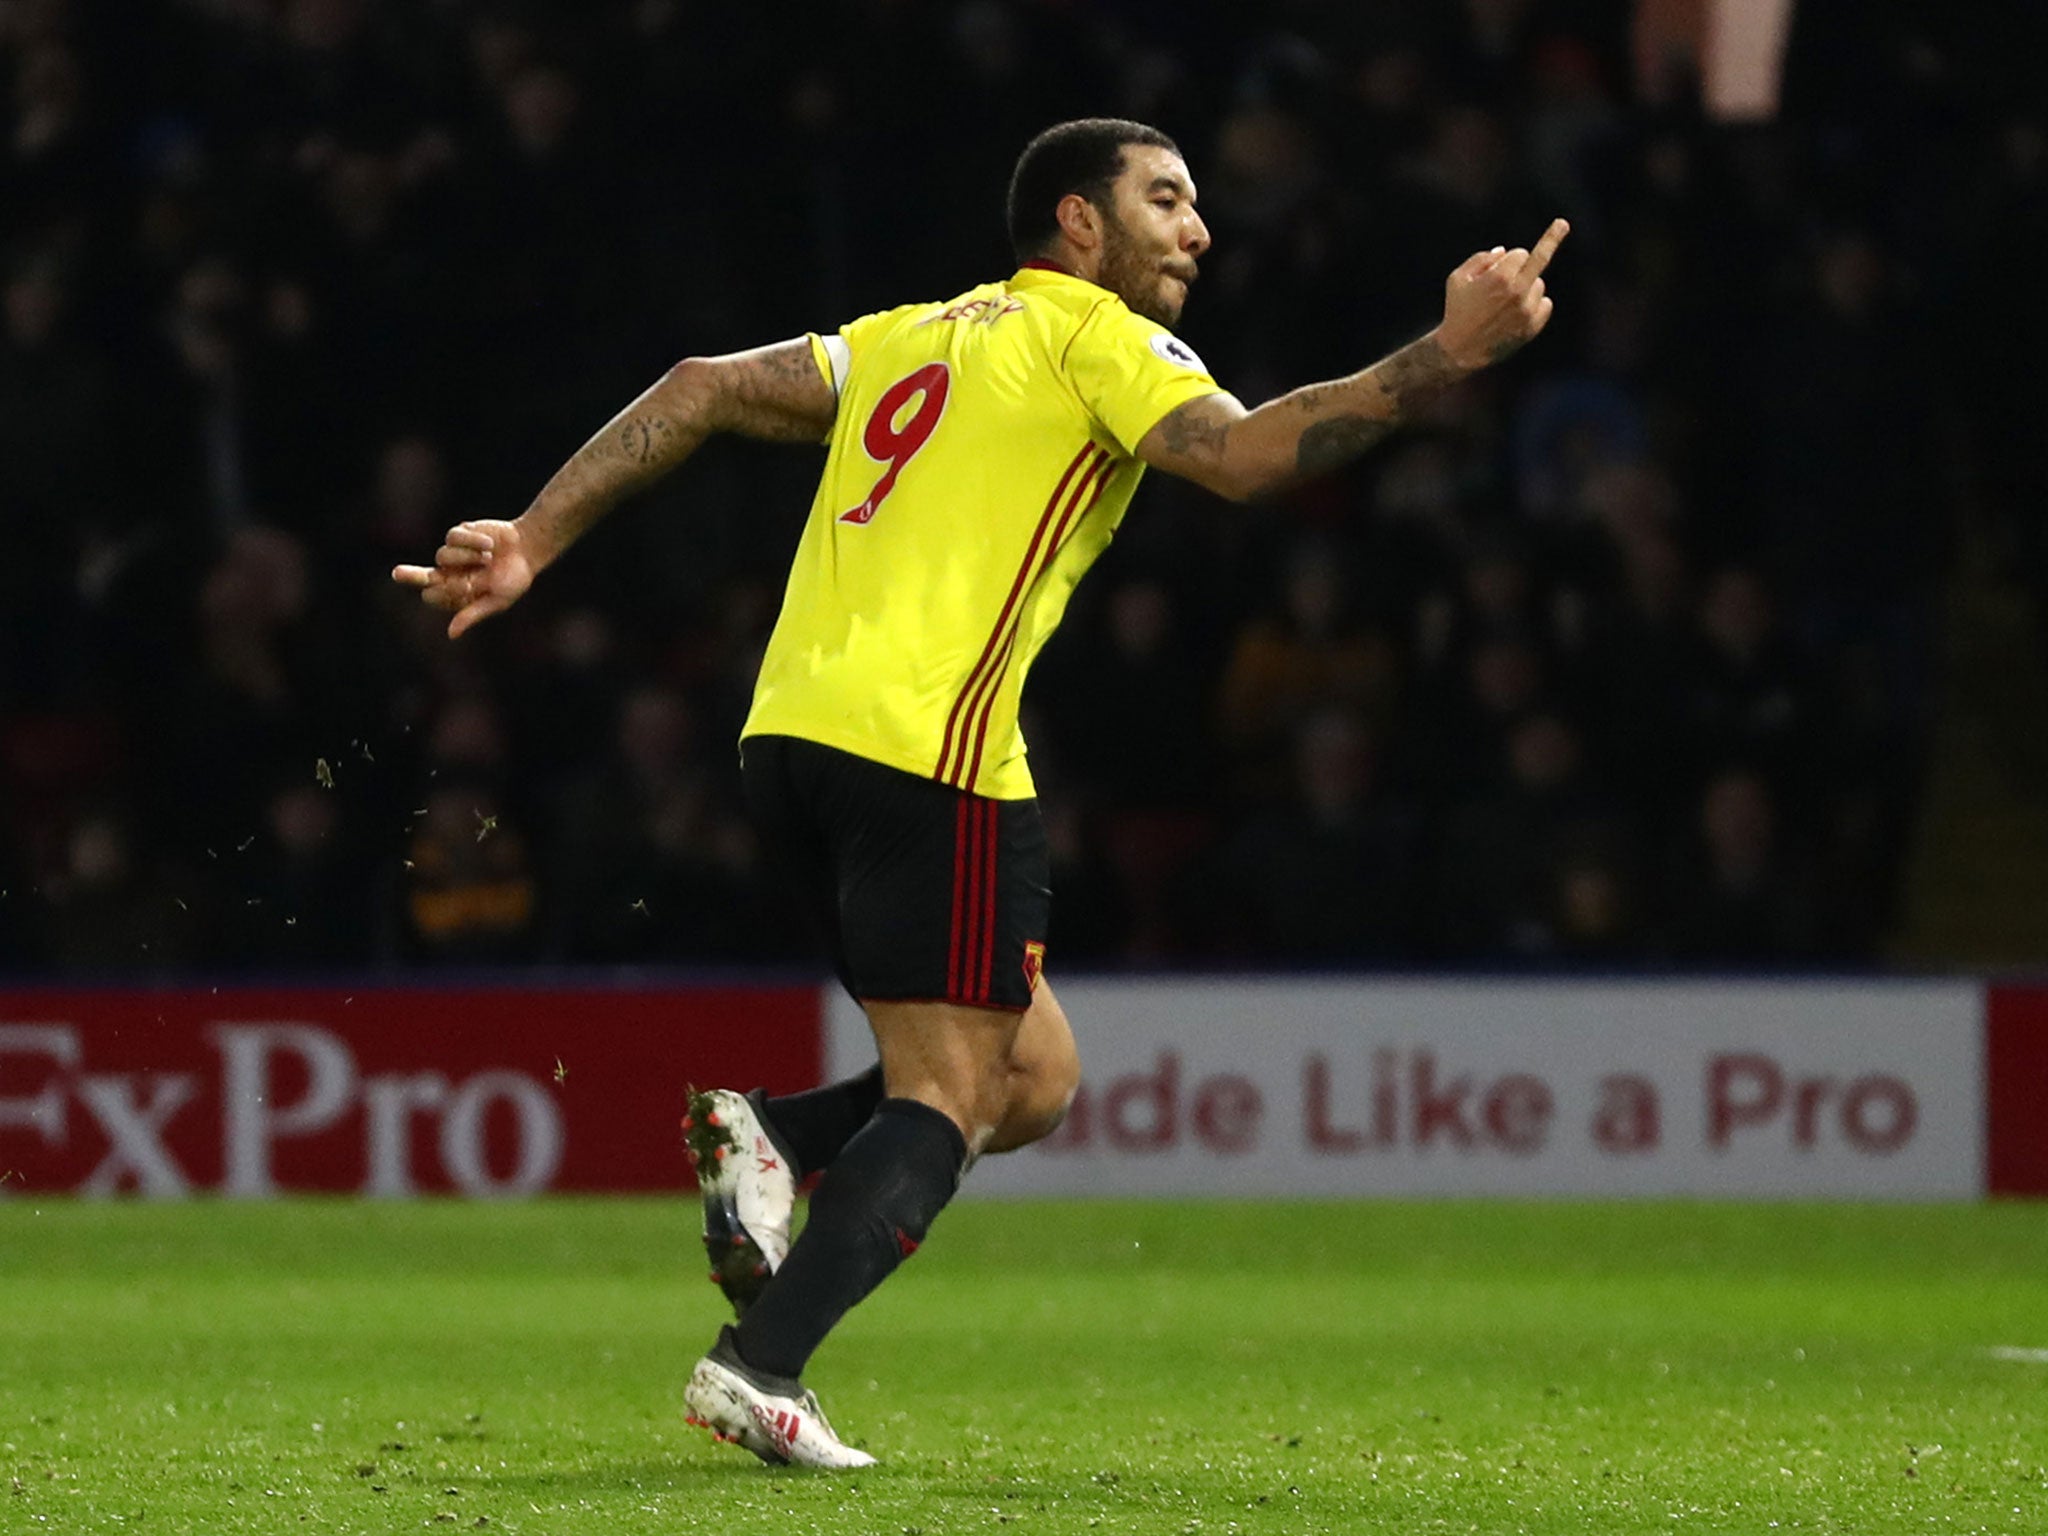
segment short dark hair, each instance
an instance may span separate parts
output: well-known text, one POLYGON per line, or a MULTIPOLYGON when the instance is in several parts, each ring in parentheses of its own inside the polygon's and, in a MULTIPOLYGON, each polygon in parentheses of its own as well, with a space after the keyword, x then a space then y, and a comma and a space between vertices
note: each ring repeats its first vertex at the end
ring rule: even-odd
POLYGON ((1128 119, 1089 118, 1060 123, 1040 133, 1025 147, 1013 170, 1007 197, 1007 224, 1014 253, 1020 262, 1042 253, 1058 235, 1057 206, 1066 195, 1074 192, 1099 207, 1105 206, 1109 191, 1124 166, 1123 148, 1134 144, 1158 147, 1180 155, 1179 146, 1162 131, 1128 119))

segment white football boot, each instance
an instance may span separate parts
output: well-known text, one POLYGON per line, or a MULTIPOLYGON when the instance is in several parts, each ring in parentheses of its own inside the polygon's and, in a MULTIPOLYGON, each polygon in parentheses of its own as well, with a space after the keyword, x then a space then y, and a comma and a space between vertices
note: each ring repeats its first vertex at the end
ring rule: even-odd
POLYGON ((727 1329, 712 1350, 696 1364, 684 1395, 687 1422, 709 1430, 720 1441, 738 1444, 772 1465, 790 1464, 828 1470, 852 1470, 875 1465, 875 1457, 842 1443, 825 1417, 815 1395, 796 1382, 764 1377, 748 1369, 733 1350, 727 1329))
POLYGON ((691 1090, 682 1124, 687 1149, 699 1181, 703 1210, 703 1239, 711 1265, 710 1278, 719 1285, 739 1316, 745 1314, 789 1252, 796 1183, 791 1162, 768 1128, 760 1090, 749 1096, 725 1089, 691 1090))

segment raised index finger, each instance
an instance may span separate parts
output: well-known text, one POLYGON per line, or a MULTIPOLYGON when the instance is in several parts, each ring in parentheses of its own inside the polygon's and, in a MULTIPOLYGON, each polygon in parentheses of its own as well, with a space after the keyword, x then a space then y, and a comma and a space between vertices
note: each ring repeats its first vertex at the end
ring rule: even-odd
POLYGON ((1570 230, 1568 222, 1561 218, 1553 220, 1532 250, 1517 276, 1525 283, 1540 275, 1570 230))

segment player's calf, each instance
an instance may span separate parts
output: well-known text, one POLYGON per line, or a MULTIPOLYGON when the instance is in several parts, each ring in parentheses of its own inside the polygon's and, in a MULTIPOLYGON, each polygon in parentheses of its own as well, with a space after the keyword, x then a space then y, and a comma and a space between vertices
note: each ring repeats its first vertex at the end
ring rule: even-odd
POLYGON ((870 1123, 850 1142, 814 1191, 805 1230, 784 1264, 747 1312, 735 1334, 737 1349, 751 1366, 779 1377, 799 1378, 815 1349, 846 1312, 866 1296, 922 1244, 931 1222, 955 1193, 968 1150, 958 1125, 947 1114, 917 1101, 884 1099, 870 1123))

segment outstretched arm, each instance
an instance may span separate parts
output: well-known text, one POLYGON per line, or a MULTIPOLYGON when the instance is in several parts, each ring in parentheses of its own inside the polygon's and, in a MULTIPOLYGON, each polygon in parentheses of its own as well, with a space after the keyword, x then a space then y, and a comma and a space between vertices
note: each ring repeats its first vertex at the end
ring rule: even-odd
POLYGON ((552 476, 525 512, 513 521, 474 519, 450 529, 431 566, 399 565, 392 579, 417 589, 428 605, 453 614, 448 633, 454 637, 517 601, 536 577, 618 501, 651 485, 679 465, 712 433, 723 431, 771 441, 822 441, 831 431, 838 405, 832 386, 820 373, 807 338, 715 358, 690 358, 680 362, 603 427, 552 476))
POLYGON ((1553 308, 1541 275, 1570 227, 1556 219, 1532 249, 1475 253, 1447 281, 1444 319, 1434 330, 1371 367, 1342 379, 1305 386, 1248 411, 1234 396, 1222 392, 1192 401, 1167 414, 1140 442, 1137 454, 1147 462, 1234 500, 1253 500, 1346 463, 1377 444, 1444 388, 1517 350, 1547 325, 1553 308))

